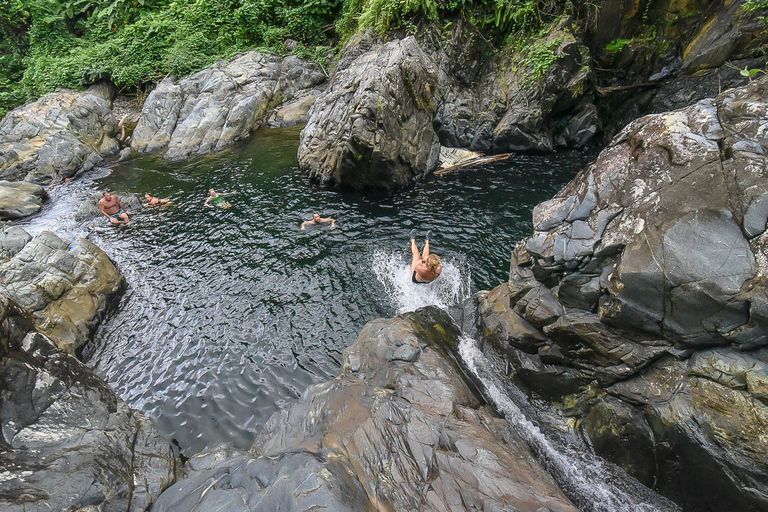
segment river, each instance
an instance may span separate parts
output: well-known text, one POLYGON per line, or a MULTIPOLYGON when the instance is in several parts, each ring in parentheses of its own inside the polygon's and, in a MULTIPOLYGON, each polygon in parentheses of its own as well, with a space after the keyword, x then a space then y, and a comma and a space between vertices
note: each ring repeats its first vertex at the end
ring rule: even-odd
POLYGON ((554 195, 595 155, 579 152, 549 156, 516 156, 509 160, 430 179, 408 191, 381 196, 321 188, 310 184, 296 164, 299 129, 261 130, 247 141, 210 157, 177 163, 145 156, 107 170, 101 168, 51 191, 52 199, 39 215, 19 224, 33 234, 47 228, 69 236, 85 236, 105 250, 125 276, 129 288, 84 352, 85 361, 131 406, 151 417, 161 434, 175 441, 187 457, 225 441, 246 449, 270 415, 311 385, 332 378, 338 372, 343 350, 352 343, 365 322, 432 304, 455 304, 479 290, 490 289, 507 280, 510 254, 515 242, 530 234, 532 207, 554 195), (83 216, 78 207, 108 189, 125 199, 148 192, 171 199, 172 205, 155 209, 132 209, 129 227, 112 227, 103 217, 83 216), (409 230, 416 228, 420 245, 428 228, 433 231, 432 249, 444 260, 444 275, 431 286, 414 285, 409 281, 409 230), (230 193, 231 209, 205 208, 203 203, 209 188, 230 193), (315 212, 335 218, 338 225, 298 229, 315 212))

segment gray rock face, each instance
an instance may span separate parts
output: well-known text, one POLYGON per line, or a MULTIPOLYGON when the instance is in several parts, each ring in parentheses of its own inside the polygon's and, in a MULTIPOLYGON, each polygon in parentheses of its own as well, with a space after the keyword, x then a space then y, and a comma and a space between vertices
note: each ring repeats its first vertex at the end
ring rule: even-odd
POLYGON ((2 453, 0 457, 0 508, 10 512, 38 510, 110 510, 144 511, 148 509, 163 489, 175 480, 176 462, 167 443, 159 435, 149 421, 118 399, 108 386, 72 356, 59 350, 44 336, 38 333, 29 333, 19 348, 0 359, 0 425, 2 453))
POLYGON ((764 276, 768 268, 765 200, 768 138, 768 79, 764 78, 682 110, 644 117, 628 125, 597 158, 554 198, 535 207, 533 215, 534 234, 518 244, 513 255, 509 286, 485 295, 480 304, 480 325, 488 340, 508 357, 515 380, 546 398, 568 406, 565 412, 576 417, 597 451, 687 509, 733 507, 756 511, 768 508, 768 464, 765 435, 757 433, 766 427, 765 368, 768 351, 768 293, 764 276))
POLYGON ((30 215, 39 211, 42 205, 43 201, 47 198, 47 194, 41 186, 30 183, 16 182, 0 181, 0 220, 8 220, 21 218, 30 215))
POLYGON ((483 406, 472 388, 447 352, 458 343, 458 332, 447 314, 436 308, 426 308, 394 319, 371 321, 344 354, 344 368, 335 380, 308 388, 303 397, 272 417, 248 454, 225 449, 194 459, 189 476, 164 492, 154 510, 208 509, 236 507, 253 510, 303 510, 320 506, 332 510, 459 510, 463 509, 576 511, 507 423, 483 406))
POLYGON ((110 101, 114 91, 103 85, 98 85, 82 93, 65 90, 54 92, 33 103, 19 107, 8 113, 0 122, 0 179, 25 180, 44 185, 70 177, 101 162, 104 156, 115 154, 120 146, 114 138, 117 133, 117 122, 110 109, 110 101))
POLYGON ((435 105, 433 96, 437 80, 436 69, 412 36, 377 46, 353 59, 349 57, 344 61, 346 65, 335 73, 325 94, 310 109, 308 122, 301 135, 298 157, 300 167, 314 179, 323 183, 359 187, 393 188, 411 184, 414 178, 433 171, 437 165, 440 148, 432 123, 435 105))
POLYGON ((325 82, 325 76, 320 67, 292 56, 283 59, 250 51, 228 63, 220 62, 211 67, 178 81, 172 78, 164 79, 150 94, 144 104, 139 122, 133 132, 132 147, 140 152, 163 152, 167 159, 180 159, 219 150, 246 136, 264 124, 274 108, 325 82))
POLYGON ((51 232, 45 231, 30 241, 19 250, 18 243, 9 239, 19 240, 19 233, 4 230, 5 236, 0 242, 11 259, 0 264, 0 299, 9 301, 32 319, 37 330, 51 338, 60 349, 73 354, 87 341, 104 313, 109 302, 123 287, 124 281, 106 254, 86 239, 77 238, 67 243, 51 232))
MULTIPOLYGON (((569 30, 565 21, 535 43, 544 47, 550 47, 556 59, 540 80, 533 77, 531 67, 521 62, 522 56, 511 51, 504 53, 490 66, 483 70, 477 70, 475 80, 468 83, 465 73, 453 68, 460 67, 450 60, 456 58, 457 50, 449 48, 447 53, 436 52, 441 68, 438 96, 441 100, 435 118, 435 125, 442 144, 482 151, 504 152, 529 150, 550 151, 565 147, 581 147, 595 135, 600 127, 597 111, 589 98, 593 79, 589 66, 588 51, 569 30)), ((460 31, 453 33, 457 45, 468 36, 460 31)), ((469 41, 462 46, 476 44, 470 30, 469 41)))

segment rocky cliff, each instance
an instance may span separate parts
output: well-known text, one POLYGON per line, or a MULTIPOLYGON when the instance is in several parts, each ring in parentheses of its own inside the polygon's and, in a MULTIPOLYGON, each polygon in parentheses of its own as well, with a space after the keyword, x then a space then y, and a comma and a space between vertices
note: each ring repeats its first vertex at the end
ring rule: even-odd
POLYGON ((768 317, 766 280, 766 161, 768 110, 768 78, 678 111, 644 117, 626 126, 589 167, 551 200, 536 206, 533 215, 534 233, 514 248, 509 284, 483 295, 479 303, 480 325, 489 346, 504 354, 510 364, 511 379, 560 406, 590 439, 597 452, 688 509, 719 510, 727 506, 756 511, 768 507, 768 446, 763 432, 768 425, 768 317))
POLYGON ((0 374, 0 509, 11 511, 66 510, 147 510, 165 488, 176 480, 180 466, 167 441, 163 440, 147 418, 130 408, 100 379, 72 355, 87 339, 122 280, 113 265, 102 251, 86 240, 78 239, 68 243, 47 231, 33 239, 22 228, 3 226, 0 233, 0 374))

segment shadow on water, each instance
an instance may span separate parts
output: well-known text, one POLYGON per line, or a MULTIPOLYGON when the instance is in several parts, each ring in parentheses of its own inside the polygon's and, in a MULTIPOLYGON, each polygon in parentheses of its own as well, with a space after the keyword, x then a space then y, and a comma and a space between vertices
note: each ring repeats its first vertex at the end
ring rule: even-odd
POLYGON ((507 280, 511 250, 515 242, 530 233, 532 206, 551 197, 595 155, 522 156, 482 168, 461 171, 442 180, 434 179, 393 196, 374 197, 312 186, 296 166, 299 128, 261 131, 250 140, 223 153, 190 162, 174 163, 147 157, 64 184, 52 192, 52 206, 23 226, 33 232, 50 228, 65 236, 86 235, 113 258, 129 284, 117 313, 107 320, 85 352, 88 362, 127 403, 151 417, 162 434, 178 441, 187 456, 226 441, 246 449, 269 416, 312 384, 329 379, 338 372, 342 353, 366 322, 433 303, 453 304, 479 289, 489 289, 507 280), (174 201, 170 207, 132 212, 132 226, 114 229, 101 217, 79 221, 73 212, 79 203, 107 188, 124 198, 149 192, 174 201), (434 230, 433 250, 445 259, 445 275, 429 287, 409 283, 409 231, 415 227, 422 237, 428 228, 434 230), (229 210, 203 208, 208 188, 234 193, 229 210), (300 223, 316 212, 336 218, 339 225, 298 230, 300 223))

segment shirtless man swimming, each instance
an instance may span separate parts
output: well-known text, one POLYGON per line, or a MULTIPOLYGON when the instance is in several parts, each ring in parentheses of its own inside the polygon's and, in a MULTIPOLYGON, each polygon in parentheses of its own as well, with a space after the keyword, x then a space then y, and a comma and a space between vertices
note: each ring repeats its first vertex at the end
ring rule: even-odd
POLYGON ((109 192, 103 192, 103 198, 98 201, 100 212, 108 218, 112 224, 129 224, 129 218, 125 208, 117 196, 114 195, 109 192))
POLYGON ((153 196, 146 192, 144 196, 147 203, 143 203, 142 206, 148 208, 155 208, 153 207, 164 205, 169 203, 171 199, 165 198, 160 198, 153 196))
POLYGON ((412 255, 411 274, 412 282, 419 284, 426 284, 435 280, 441 273, 442 269, 440 257, 430 252, 430 242, 432 234, 431 230, 427 232, 423 253, 420 254, 415 241, 416 231, 415 229, 410 232, 410 240, 412 255))
POLYGON ((304 221, 301 225, 301 230, 305 230, 306 226, 313 225, 318 225, 330 222, 332 230, 335 226, 335 219, 331 218, 322 218, 318 213, 314 213, 312 220, 304 221))

